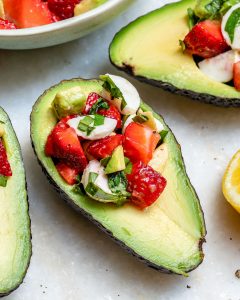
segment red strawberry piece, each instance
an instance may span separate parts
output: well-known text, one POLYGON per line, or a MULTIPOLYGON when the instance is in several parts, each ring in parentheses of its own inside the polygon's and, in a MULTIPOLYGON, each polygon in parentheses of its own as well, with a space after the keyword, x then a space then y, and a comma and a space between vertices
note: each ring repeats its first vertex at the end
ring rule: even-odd
POLYGON ((7 19, 15 23, 18 28, 26 28, 44 25, 48 24, 53 22, 53 15, 48 8, 47 3, 40 0, 4 0, 4 8, 7 19))
POLYGON ((5 20, 1 18, 0 19, 0 29, 17 29, 16 25, 13 23, 7 20, 5 20))
POLYGON ((204 58, 209 58, 217 55, 226 51, 229 47, 223 37, 221 31, 221 26, 220 22, 216 21, 209 20, 205 20, 196 24, 192 29, 186 36, 183 41, 185 45, 186 49, 188 53, 197 55, 204 58))
POLYGON ((52 157, 50 156, 54 156, 54 151, 53 142, 52 135, 50 134, 47 139, 47 141, 45 145, 45 153, 46 155, 52 157))
POLYGON ((236 90, 240 91, 240 61, 235 63, 234 62, 233 69, 233 76, 234 86, 236 89, 236 90))
POLYGON ((138 162, 133 164, 132 173, 127 175, 128 185, 127 189, 131 194, 131 200, 133 203, 141 208, 145 208, 149 206, 157 200, 163 191, 167 183, 165 178, 163 177, 151 167, 143 164, 142 162, 138 162))
MULTIPOLYGON (((45 145, 45 154, 48 156, 53 156, 54 158, 54 148, 53 144, 52 133, 50 133, 47 139, 47 141, 45 145)), ((63 124, 67 126, 65 127, 69 127, 67 123, 67 121, 71 119, 76 117, 76 115, 70 115, 72 116, 68 116, 61 119, 56 126, 59 126, 63 124)))
POLYGON ((83 114, 88 114, 93 105, 101 98, 102 98, 101 96, 94 92, 93 92, 89 94, 87 99, 86 104, 84 109, 83 114))
POLYGON ((46 155, 51 154, 51 156, 65 160, 63 161, 69 166, 76 169, 78 172, 82 172, 85 168, 87 164, 87 160, 84 153, 77 135, 74 129, 70 127, 64 122, 60 121, 55 127, 50 135, 51 136, 47 141, 45 148, 46 155))
POLYGON ((121 128, 122 123, 121 119, 121 115, 118 109, 113 105, 108 102, 109 106, 109 108, 107 109, 99 109, 97 113, 106 117, 110 118, 115 119, 117 120, 117 124, 116 128, 121 128))
POLYGON ((51 12, 55 14, 57 16, 62 20, 73 17, 74 15, 74 9, 77 4, 80 3, 81 0, 48 0, 48 6, 51 12))
POLYGON ((141 161, 146 164, 151 160, 154 151, 160 139, 160 135, 158 133, 154 132, 148 127, 138 123, 132 122, 126 127, 124 135, 125 136, 123 144, 125 154, 132 162, 136 162, 141 161))
POLYGON ((86 152, 95 158, 100 160, 101 159, 111 155, 114 149, 118 146, 122 144, 123 140, 123 135, 119 134, 116 134, 116 135, 105 137, 105 138, 90 142, 86 150, 86 152))
POLYGON ((0 140, 0 175, 7 176, 12 176, 12 172, 11 169, 7 156, 6 149, 5 149, 1 139, 0 140))
POLYGON ((63 162, 59 162, 56 166, 57 169, 59 173, 62 177, 69 185, 73 185, 77 182, 77 178, 78 172, 76 169, 70 167, 66 164, 63 162))

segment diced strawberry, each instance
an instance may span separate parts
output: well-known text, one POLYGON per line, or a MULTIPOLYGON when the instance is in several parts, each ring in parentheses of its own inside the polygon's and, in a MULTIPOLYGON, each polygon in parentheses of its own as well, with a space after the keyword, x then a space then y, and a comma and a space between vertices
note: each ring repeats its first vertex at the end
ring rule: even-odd
POLYGON ((18 28, 26 28, 44 25, 54 22, 54 16, 48 8, 47 3, 40 0, 4 0, 4 8, 7 19, 15 23, 18 28))
POLYGON ((45 154, 48 156, 54 156, 54 151, 53 142, 52 135, 50 134, 47 139, 47 141, 45 145, 45 154))
POLYGON ((124 135, 125 137, 123 142, 124 152, 127 157, 133 162, 141 161, 146 164, 151 160, 154 151, 160 139, 160 135, 158 133, 154 132, 148 127, 138 123, 132 122, 126 127, 124 135))
POLYGON ((1 18, 0 19, 0 29, 17 29, 16 25, 13 23, 7 20, 5 20, 1 18))
POLYGON ((47 0, 49 9, 57 16, 62 20, 69 18, 74 16, 74 9, 77 4, 80 3, 81 0, 47 0))
POLYGON ((99 109, 97 113, 106 117, 110 118, 115 119, 117 120, 117 124, 116 128, 121 128, 122 123, 121 119, 121 115, 118 109, 113 105, 108 102, 109 106, 109 108, 107 109, 99 109))
POLYGON ((145 208, 149 206, 157 200, 163 191, 165 187, 167 182, 165 178, 163 177, 151 167, 143 164, 141 161, 137 163, 133 164, 132 173, 127 175, 128 185, 127 189, 131 194, 131 200, 133 203, 141 208, 145 208))
POLYGON ((76 169, 70 167, 66 164, 63 162, 59 162, 56 166, 57 169, 59 173, 63 178, 69 185, 73 185, 77 182, 77 178, 78 172, 76 169))
POLYGON ((196 24, 192 29, 186 36, 183 41, 185 45, 186 49, 188 53, 197 55, 204 58, 209 58, 217 55, 226 51, 229 47, 223 37, 221 30, 221 23, 217 21, 206 20, 196 24))
POLYGON ((5 149, 2 141, 0 138, 0 175, 7 176, 12 176, 12 172, 11 169, 7 156, 6 149, 5 149))
POLYGON ((82 172, 85 168, 87 164, 87 160, 86 158, 75 130, 62 121, 60 121, 54 128, 50 135, 52 137, 48 137, 48 139, 45 147, 45 151, 46 155, 50 155, 57 158, 64 159, 65 163, 69 166, 76 169, 78 172, 82 172))
POLYGON ((236 89, 236 90, 240 91, 240 61, 235 63, 234 62, 233 71, 233 76, 234 86, 236 89))
POLYGON ((101 159, 111 155, 114 149, 118 146, 122 144, 123 140, 123 135, 119 134, 116 134, 116 135, 105 137, 105 138, 90 142, 89 146, 87 147, 86 152, 92 156, 97 159, 101 159))
POLYGON ((100 95, 94 92, 93 92, 89 94, 87 99, 85 107, 83 111, 83 114, 88 114, 93 105, 101 98, 103 98, 100 95))

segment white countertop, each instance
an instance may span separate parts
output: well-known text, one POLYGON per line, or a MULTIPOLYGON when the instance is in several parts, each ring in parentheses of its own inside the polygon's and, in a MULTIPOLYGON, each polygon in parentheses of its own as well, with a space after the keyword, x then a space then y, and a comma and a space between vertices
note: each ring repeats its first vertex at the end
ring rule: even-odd
POLYGON ((80 40, 52 48, 29 51, 0 51, 0 105, 9 113, 21 144, 28 180, 30 211, 32 221, 33 247, 33 254, 28 272, 23 284, 5 300, 96 300, 100 299, 149 300, 155 299, 170 300, 220 299, 229 300, 240 300, 240 280, 235 277, 234 272, 240 268, 240 217, 225 201, 221 192, 221 179, 225 168, 232 154, 239 148, 240 109, 225 109, 203 104, 165 92, 157 88, 131 80, 138 88, 142 97, 158 112, 162 114, 173 131, 182 147, 188 173, 201 201, 205 216, 208 233, 207 242, 204 246, 205 258, 204 262, 186 278, 180 276, 162 274, 147 267, 122 249, 91 223, 66 205, 48 182, 41 170, 33 153, 29 135, 29 117, 33 103, 44 90, 63 79, 78 77, 92 78, 106 72, 120 74, 108 61, 108 46, 115 32, 136 17, 159 6, 159 0, 137 0, 135 4, 124 14, 104 28, 80 40))

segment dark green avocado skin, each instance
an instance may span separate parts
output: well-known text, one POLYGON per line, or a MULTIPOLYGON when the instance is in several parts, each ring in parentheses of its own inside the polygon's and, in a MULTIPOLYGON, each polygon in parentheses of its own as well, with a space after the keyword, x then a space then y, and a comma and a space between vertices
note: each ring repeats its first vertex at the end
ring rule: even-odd
MULTIPOLYGON (((15 286, 11 291, 10 289, 7 293, 1 294, 0 292, 0 298, 7 296, 17 289, 23 282, 24 279, 28 270, 30 264, 32 253, 32 248, 31 246, 29 260, 28 259, 28 264, 24 272, 24 276, 22 278, 21 282, 19 282, 17 286, 15 286)), ((28 193, 27 193, 27 197, 28 211, 27 211, 29 218, 29 223, 30 229, 29 227, 30 234, 30 238, 32 241, 31 224, 31 220, 29 212, 29 206, 28 197, 28 193)), ((18 143, 19 149, 20 149, 20 143, 19 145, 18 139, 15 132, 14 131, 15 138, 18 143)), ((13 128, 10 118, 8 116, 8 121, 11 127, 13 128)), ((0 110, 1 110, 7 115, 6 111, 1 107, 0 106, 0 110)), ((27 181, 25 181, 25 186, 27 192, 27 182, 27 181)), ((22 155, 20 150, 21 157, 22 162, 23 160, 22 155)), ((25 169, 24 170, 25 172, 25 169)))
POLYGON ((131 65, 126 65, 122 68, 114 64, 113 60, 112 62, 110 55, 109 58, 111 62, 115 67, 121 71, 123 71, 129 75, 140 81, 162 89, 172 93, 175 94, 183 96, 189 97, 194 100, 207 104, 210 104, 221 107, 240 107, 240 98, 228 98, 218 97, 205 93, 200 93, 194 92, 190 90, 184 89, 180 89, 171 84, 161 81, 145 78, 147 77, 140 76, 136 76, 134 73, 134 67, 130 66, 131 65))
MULTIPOLYGON (((49 174, 47 170, 42 163, 37 154, 35 148, 34 143, 32 138, 32 134, 30 135, 32 147, 38 162, 43 172, 47 178, 50 184, 54 187, 55 191, 59 194, 62 199, 75 210, 83 215, 96 225, 99 229, 105 233, 126 251, 133 256, 149 267, 163 273, 170 274, 177 274, 161 266, 155 264, 146 259, 138 254, 124 243, 120 240, 113 236, 112 232, 108 230, 99 222, 95 220, 92 216, 75 204, 72 200, 56 183, 49 174)), ((199 250, 202 254, 202 260, 196 265, 191 269, 186 272, 188 273, 194 270, 202 263, 204 255, 203 253, 202 246, 206 241, 205 237, 207 233, 205 230, 205 235, 199 242, 199 250)), ((34 112, 34 108, 40 102, 42 97, 55 87, 55 86, 45 91, 38 99, 32 108, 32 112, 34 112)), ((204 214, 201 205, 200 208, 204 218, 204 214)), ((30 117, 30 122, 32 122, 32 113, 30 117)), ((60 83, 63 83, 70 80, 64 80, 60 83)), ((80 78, 74 78, 73 80, 77 80, 80 78)), ((177 143, 180 149, 182 147, 177 143)), ((204 219, 204 226, 206 229, 205 223, 204 219)), ((181 155, 184 164, 184 160, 181 155)), ((171 129, 168 130, 172 132, 171 129)), ((192 187, 194 191, 196 190, 192 187)))

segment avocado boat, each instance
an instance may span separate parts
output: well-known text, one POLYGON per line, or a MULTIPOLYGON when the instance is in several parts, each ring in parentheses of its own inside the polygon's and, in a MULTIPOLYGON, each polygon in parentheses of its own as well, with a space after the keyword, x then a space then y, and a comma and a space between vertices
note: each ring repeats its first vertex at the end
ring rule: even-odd
POLYGON ((195 100, 220 106, 240 106, 240 92, 230 85, 216 81, 207 76, 199 69, 192 56, 192 55, 184 53, 179 45, 179 40, 183 40, 189 31, 187 16, 187 10, 196 6, 196 0, 183 0, 178 2, 166 5, 137 19, 120 30, 115 36, 110 45, 109 52, 111 62, 118 68, 124 71, 140 80, 174 93, 190 97, 195 100))
MULTIPOLYGON (((149 206, 145 209, 138 209, 139 201, 135 201, 135 205, 127 200, 129 189, 124 195, 124 176, 130 182, 135 165, 128 173, 129 159, 122 156, 124 147, 124 155, 134 160, 138 154, 133 156, 126 154, 126 144, 116 145, 111 157, 107 157, 99 161, 90 157, 88 165, 84 163, 84 169, 81 181, 83 186, 79 190, 79 180, 68 180, 74 171, 62 172, 63 163, 56 162, 60 156, 50 157, 55 145, 48 142, 59 138, 59 133, 65 130, 72 134, 81 134, 80 143, 85 144, 83 136, 87 137, 86 131, 83 130, 89 122, 89 116, 76 116, 77 111, 85 111, 91 102, 92 95, 102 95, 97 104, 105 105, 102 97, 107 96, 106 89, 114 83, 106 80, 107 75, 100 76, 101 80, 94 79, 90 80, 78 79, 63 81, 47 90, 39 98, 33 107, 31 115, 31 138, 34 151, 43 170, 50 182, 64 199, 73 207, 92 221, 124 248, 149 266, 163 272, 180 274, 184 275, 198 266, 203 260, 202 244, 205 240, 206 233, 203 214, 198 198, 187 176, 179 145, 174 136, 161 117, 153 112, 151 108, 139 99, 140 108, 135 106, 141 113, 134 122, 128 119, 128 112, 134 109, 134 101, 124 107, 110 97, 108 102, 111 108, 112 103, 118 106, 127 119, 121 129, 118 128, 115 133, 96 141, 88 141, 93 149, 91 155, 101 154, 108 146, 112 147, 113 140, 123 135, 126 141, 129 130, 135 126, 141 130, 147 130, 146 136, 158 135, 157 130, 153 131, 149 129, 154 121, 161 129, 161 140, 154 151, 148 166, 145 166, 143 174, 151 173, 152 179, 158 173, 158 185, 145 186, 149 193, 144 200, 150 201, 158 188, 162 185, 159 198, 141 207, 149 206), (104 176, 114 176, 114 174, 123 174, 119 180, 121 187, 118 194, 115 189, 113 194, 104 192, 100 182, 104 176), (88 96, 85 104, 85 108, 81 105, 84 94, 88 96), (100 148, 96 146, 103 140, 105 141, 100 148), (143 125, 138 123, 140 119, 147 124, 143 125), (108 139, 112 139, 110 144, 106 144, 108 139), (65 117, 73 113, 74 117, 65 117), (79 123, 76 128, 75 124, 77 119, 79 123), (123 134, 118 134, 120 129, 123 134)), ((97 133, 95 129, 88 133, 89 139, 95 139, 97 133)), ((115 85, 112 91, 117 95, 123 96, 115 85)), ((126 80, 120 77, 111 75, 119 83, 126 80)), ((57 141, 65 145, 63 136, 57 141)), ((70 142, 66 142, 67 148, 71 149, 70 142)), ((140 184, 130 187, 137 189, 140 184)), ((142 193, 135 193, 137 198, 142 193)), ((106 128, 100 131, 102 135, 106 128)), ((141 185, 146 178, 142 180, 141 185)))
POLYGON ((27 192, 26 185, 25 172, 22 160, 20 146, 10 121, 7 115, 1 107, 0 109, 0 195, 0 253, 0 297, 8 294, 19 286, 23 281, 29 265, 31 254, 31 236, 30 221, 28 209, 27 192))

